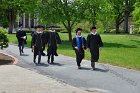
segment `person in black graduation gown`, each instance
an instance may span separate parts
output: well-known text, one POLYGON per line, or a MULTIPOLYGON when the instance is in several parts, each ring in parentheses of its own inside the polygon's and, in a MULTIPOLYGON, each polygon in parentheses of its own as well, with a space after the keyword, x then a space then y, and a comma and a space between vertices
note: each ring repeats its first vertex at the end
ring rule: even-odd
MULTIPOLYGON (((45 42, 43 45, 43 49, 41 53, 42 57, 43 56, 47 55, 43 52, 45 49, 45 42)), ((31 34, 31 38, 35 32, 36 34, 36 31, 32 31, 31 34)), ((42 28, 43 26, 42 33, 45 34, 43 25, 42 28)), ((31 41, 31 49, 32 47, 32 39, 31 41)), ((45 40, 45 39, 44 38, 44 40, 45 40)), ((33 50, 32 51, 33 53, 33 50)))
POLYGON ((87 36, 87 48, 91 49, 90 50, 91 56, 91 66, 93 69, 94 71, 95 69, 95 62, 98 62, 99 56, 99 48, 102 47, 103 47, 103 43, 102 40, 100 36, 96 31, 96 27, 92 27, 91 29, 91 33, 87 36))
POLYGON ((47 53, 48 59, 48 63, 50 63, 50 58, 51 60, 52 65, 54 62, 54 56, 58 56, 57 52, 57 48, 58 44, 61 44, 61 40, 58 33, 54 30, 51 28, 47 33, 47 40, 48 46, 47 53))
POLYGON ((16 36, 18 41, 18 45, 20 54, 21 56, 23 52, 24 53, 23 49, 24 49, 25 44, 27 44, 26 39, 27 41, 27 36, 25 31, 22 30, 22 24, 18 25, 20 26, 20 28, 18 32, 17 31, 16 36))
POLYGON ((80 28, 79 27, 76 31, 76 37, 73 38, 72 44, 74 51, 75 49, 76 56, 76 60, 78 68, 79 69, 81 69, 81 65, 82 59, 83 59, 85 54, 84 50, 86 49, 86 40, 85 39, 81 34, 82 29, 80 28))
POLYGON ((33 62, 36 63, 36 58, 38 54, 38 64, 40 64, 41 60, 41 56, 43 48, 43 46, 45 42, 45 34, 42 32, 43 26, 39 25, 35 27, 36 31, 36 33, 35 31, 32 37, 32 46, 34 54, 33 58, 33 62))

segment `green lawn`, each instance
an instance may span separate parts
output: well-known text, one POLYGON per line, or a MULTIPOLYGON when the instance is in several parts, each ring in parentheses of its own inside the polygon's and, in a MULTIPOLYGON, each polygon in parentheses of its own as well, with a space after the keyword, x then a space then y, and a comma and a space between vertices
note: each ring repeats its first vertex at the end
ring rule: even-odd
MULTIPOLYGON (((101 50, 100 60, 99 61, 103 63, 108 63, 113 65, 120 66, 137 70, 140 70, 140 42, 140 38, 139 36, 127 35, 103 35, 105 34, 101 35, 102 39, 104 43, 104 47, 101 50)), ((61 45, 59 46, 58 50, 59 54, 61 54, 69 56, 75 57, 75 54, 72 48, 71 43, 68 42, 68 36, 65 32, 65 34, 60 33, 60 36, 63 41, 61 45)), ((17 42, 16 38, 14 34, 10 35, 8 35, 10 42, 14 43, 18 43, 17 42)), ((86 54, 85 59, 90 60, 90 55, 89 51, 86 51, 86 54)), ((31 47, 30 46, 30 42, 31 38, 29 34, 28 38, 28 42, 27 46, 31 47)), ((87 35, 88 34, 84 34, 85 38, 87 35)), ((74 33, 73 36, 75 35, 74 33)))

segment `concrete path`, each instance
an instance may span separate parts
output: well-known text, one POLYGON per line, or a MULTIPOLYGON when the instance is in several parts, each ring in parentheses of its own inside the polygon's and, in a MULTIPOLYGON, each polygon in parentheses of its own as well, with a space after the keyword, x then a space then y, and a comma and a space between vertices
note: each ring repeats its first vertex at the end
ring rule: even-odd
POLYGON ((4 52, 8 53, 18 58, 19 59, 19 63, 17 64, 16 65, 28 70, 30 70, 41 75, 45 76, 49 76, 54 79, 59 81, 64 82, 70 85, 87 91, 92 93, 92 92, 109 93, 139 93, 140 89, 140 72, 138 71, 131 70, 122 68, 120 67, 116 67, 108 65, 102 64, 95 64, 97 65, 97 69, 94 71, 92 71, 90 66, 90 62, 85 60, 82 63, 82 68, 84 69, 78 70, 77 71, 76 61, 75 63, 75 58, 73 58, 61 55, 55 58, 55 64, 53 65, 47 64, 47 57, 42 57, 42 62, 43 64, 39 66, 36 66, 32 61, 33 55, 30 48, 27 48, 24 50, 25 54, 24 56, 19 56, 18 48, 17 46, 12 44, 8 48, 3 51, 4 52))
POLYGON ((10 65, 6 66, 0 66, 0 93, 89 93, 85 91, 71 86, 67 84, 61 82, 61 83, 53 79, 46 76, 41 75, 33 71, 30 71, 20 67, 13 65, 10 65))

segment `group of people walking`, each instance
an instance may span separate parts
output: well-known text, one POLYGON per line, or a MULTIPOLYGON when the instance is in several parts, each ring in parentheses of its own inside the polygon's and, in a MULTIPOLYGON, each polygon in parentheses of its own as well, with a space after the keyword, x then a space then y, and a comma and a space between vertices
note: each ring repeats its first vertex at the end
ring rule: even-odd
MULTIPOLYGON (((53 64, 54 62, 54 56, 58 56, 57 52, 57 48, 58 44, 61 44, 61 40, 58 33, 51 27, 50 27, 49 31, 45 33, 44 31, 44 27, 40 25, 39 25, 35 27, 35 31, 33 31, 31 35, 32 37, 31 41, 31 45, 32 51, 34 55, 33 58, 33 62, 36 64, 40 64, 41 60, 41 56, 44 55, 42 56, 47 55, 43 52, 45 49, 45 48, 46 43, 48 47, 47 52, 48 59, 47 62, 53 64), (36 63, 37 54, 38 56, 38 60, 36 63)), ((76 31, 76 35, 73 39, 72 44, 73 49, 75 50, 76 56, 76 60, 78 68, 79 69, 81 69, 81 63, 85 55, 85 49, 90 50, 91 56, 91 66, 95 71, 95 62, 98 62, 99 56, 99 48, 104 46, 101 38, 99 34, 96 31, 96 27, 92 27, 91 29, 91 33, 87 35, 87 41, 83 35, 81 34, 82 30, 83 29, 79 28, 76 31)), ((23 52, 24 54, 23 48, 24 50, 24 46, 26 43, 27 37, 26 32, 22 30, 22 26, 21 28, 16 34, 17 40, 18 38, 18 43, 20 55, 22 55, 23 52)))
POLYGON ((99 48, 103 47, 103 43, 101 38, 100 36, 96 31, 96 27, 91 27, 91 32, 89 35, 88 33, 87 40, 84 38, 85 37, 81 35, 82 29, 80 28, 79 27, 76 31, 76 37, 74 38, 73 39, 72 45, 74 50, 75 50, 76 56, 76 60, 78 68, 79 69, 81 69, 81 65, 80 65, 82 61, 82 59, 83 59, 85 55, 85 50, 87 50, 85 49, 90 50, 91 56, 91 66, 94 71, 95 69, 95 62, 98 62, 99 56, 99 48))
MULTIPOLYGON (((45 50, 45 45, 47 44, 48 47, 47 52, 48 59, 47 61, 48 63, 52 63, 53 65, 54 61, 54 56, 58 56, 57 52, 57 48, 58 44, 61 44, 61 40, 58 33, 54 30, 53 31, 52 26, 46 34, 44 31, 44 26, 38 25, 35 28, 35 32, 34 30, 31 34, 32 37, 31 42, 31 46, 33 54, 33 61, 36 65, 37 63, 40 64, 41 62, 41 56, 45 56, 46 55, 43 51, 45 50), (37 57, 38 55, 38 61, 36 61, 37 57)), ((26 40, 27 40, 27 36, 25 31, 21 29, 16 33, 17 40, 18 38, 18 43, 20 55, 22 55, 22 53, 25 53, 23 51, 26 40), (26 38, 22 38, 25 37, 26 37, 26 38), (24 33, 26 34, 23 34, 24 33)))

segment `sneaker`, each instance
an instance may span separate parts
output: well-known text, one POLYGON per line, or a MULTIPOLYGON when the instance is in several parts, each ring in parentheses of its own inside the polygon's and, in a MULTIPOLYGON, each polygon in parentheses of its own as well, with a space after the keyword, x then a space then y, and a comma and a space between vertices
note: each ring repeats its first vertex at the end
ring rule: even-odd
POLYGON ((80 65, 79 67, 78 65, 78 69, 81 69, 80 65))
POLYGON ((50 64, 50 60, 46 61, 49 63, 47 64, 50 64))
POLYGON ((34 58, 33 62, 36 64, 36 60, 34 58))

